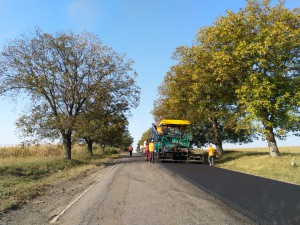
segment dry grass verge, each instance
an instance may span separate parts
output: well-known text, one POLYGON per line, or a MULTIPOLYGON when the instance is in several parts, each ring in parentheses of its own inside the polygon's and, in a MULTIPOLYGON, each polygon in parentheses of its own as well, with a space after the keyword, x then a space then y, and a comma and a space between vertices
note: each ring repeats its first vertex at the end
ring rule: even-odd
POLYGON ((221 158, 216 160, 216 166, 222 168, 236 171, 254 175, 276 180, 290 183, 300 185, 300 147, 280 147, 281 157, 271 157, 268 151, 268 148, 241 148, 237 149, 225 150, 225 151, 221 158))
POLYGON ((104 154, 101 155, 97 154, 91 158, 86 157, 86 150, 84 147, 76 146, 72 152, 72 160, 63 160, 63 149, 59 146, 33 146, 27 148, 21 147, 4 147, 0 148, 0 212, 5 210, 18 208, 20 204, 22 204, 31 199, 41 194, 45 186, 48 185, 61 178, 71 178, 79 175, 97 166, 102 164, 104 158, 109 157, 116 153, 116 150, 111 149, 104 154))

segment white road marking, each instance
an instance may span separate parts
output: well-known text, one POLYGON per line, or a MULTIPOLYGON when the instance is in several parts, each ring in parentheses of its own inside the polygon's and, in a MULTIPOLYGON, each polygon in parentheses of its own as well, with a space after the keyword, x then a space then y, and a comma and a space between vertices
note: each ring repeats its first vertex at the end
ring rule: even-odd
POLYGON ((115 167, 117 166, 117 164, 111 167, 97 180, 79 196, 74 200, 63 210, 56 216, 50 221, 50 224, 54 224, 59 218, 60 217, 75 203, 86 193, 96 184, 111 170, 115 167))

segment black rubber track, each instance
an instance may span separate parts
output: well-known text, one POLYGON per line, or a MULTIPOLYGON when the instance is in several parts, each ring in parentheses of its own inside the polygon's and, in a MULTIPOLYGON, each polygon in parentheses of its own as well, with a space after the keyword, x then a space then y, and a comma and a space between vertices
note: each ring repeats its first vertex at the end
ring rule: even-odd
POLYGON ((300 186, 272 180, 250 175, 218 168, 202 164, 172 163, 160 163, 165 167, 188 180, 197 186, 249 217, 259 224, 298 225, 300 224, 300 186))

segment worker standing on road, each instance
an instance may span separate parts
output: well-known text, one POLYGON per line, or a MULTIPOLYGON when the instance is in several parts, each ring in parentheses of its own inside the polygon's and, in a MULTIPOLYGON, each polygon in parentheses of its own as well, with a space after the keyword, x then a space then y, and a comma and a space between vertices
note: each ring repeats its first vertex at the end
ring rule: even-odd
POLYGON ((149 154, 149 144, 147 141, 145 150, 146 152, 146 160, 149 161, 149 157, 150 159, 149 154))
POLYGON ((215 150, 214 149, 211 145, 209 145, 208 152, 208 158, 209 166, 213 165, 213 161, 214 153, 215 150))
POLYGON ((132 145, 129 147, 130 157, 132 157, 132 153, 133 149, 132 145))
POLYGON ((154 155, 155 147, 153 139, 149 144, 149 148, 150 158, 150 164, 151 162, 154 163, 154 155))

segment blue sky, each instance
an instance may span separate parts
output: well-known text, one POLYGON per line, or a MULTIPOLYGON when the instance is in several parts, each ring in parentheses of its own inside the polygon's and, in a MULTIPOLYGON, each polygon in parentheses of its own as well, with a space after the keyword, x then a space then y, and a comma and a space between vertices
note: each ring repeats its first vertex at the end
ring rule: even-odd
MULTIPOLYGON (((63 30, 67 31, 71 30, 77 33, 87 31, 98 35, 102 42, 120 53, 124 53, 135 62, 133 66, 138 74, 137 83, 141 88, 141 98, 139 108, 132 110, 129 129, 135 141, 135 147, 143 132, 150 128, 153 118, 150 112, 153 107, 153 101, 158 97, 157 89, 171 65, 175 63, 171 58, 176 47, 183 45, 191 45, 199 28, 212 24, 218 17, 226 14, 226 10, 236 11, 245 6, 245 0, 47 0, 0 0, 0 19, 1 23, 0 42, 0 50, 6 41, 20 37, 21 34, 38 26, 45 32, 53 33, 63 30)), ((0 114, 0 146, 19 144, 21 140, 16 133, 15 122, 24 108, 24 100, 20 98, 16 104, 8 99, 0 98, 1 109, 0 114)), ((290 138, 284 142, 279 142, 279 146, 299 145, 299 139, 290 138)), ((300 0, 286 0, 286 7, 291 8, 300 7, 300 0)), ((266 142, 257 142, 246 146, 267 146, 266 142)))

